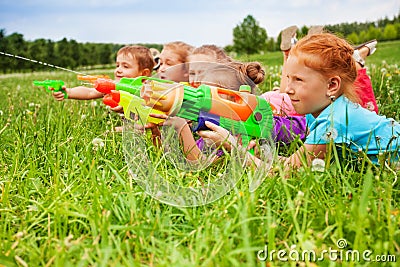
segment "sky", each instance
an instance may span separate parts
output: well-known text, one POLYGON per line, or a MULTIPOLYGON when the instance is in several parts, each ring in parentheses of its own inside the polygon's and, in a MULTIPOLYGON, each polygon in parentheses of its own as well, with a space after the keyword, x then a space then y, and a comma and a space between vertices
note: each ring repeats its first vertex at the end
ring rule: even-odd
POLYGON ((22 34, 25 40, 31 41, 41 38, 57 41, 63 38, 72 39, 78 42, 115 43, 124 45, 142 43, 151 43, 162 44, 173 41, 183 41, 195 46, 200 46, 204 44, 213 44, 223 47, 232 43, 234 27, 242 23, 246 16, 252 15, 261 27, 266 29, 268 37, 276 38, 281 30, 291 25, 304 26, 359 22, 372 22, 386 17, 391 19, 400 12, 400 0, 300 0, 292 1, 270 0, 105 0, 0 0, 0 28, 5 30, 6 36, 15 32, 22 34))

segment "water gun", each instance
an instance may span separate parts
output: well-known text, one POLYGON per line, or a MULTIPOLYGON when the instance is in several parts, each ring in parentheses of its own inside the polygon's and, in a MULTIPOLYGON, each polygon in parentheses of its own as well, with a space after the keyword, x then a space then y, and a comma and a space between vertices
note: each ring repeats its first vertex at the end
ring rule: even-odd
POLYGON ((98 79, 110 79, 108 75, 77 75, 77 79, 81 81, 86 81, 92 84, 94 84, 97 80, 98 79))
POLYGON ((68 97, 66 92, 63 88, 65 84, 64 85, 64 81, 60 80, 45 80, 43 81, 35 81, 32 83, 36 86, 44 86, 48 92, 59 92, 59 91, 63 92, 65 100, 68 97))
POLYGON ((164 112, 152 109, 151 107, 145 106, 145 101, 139 96, 144 83, 147 80, 152 80, 162 82, 174 83, 173 82, 159 79, 157 78, 144 76, 140 76, 136 78, 122 78, 118 83, 110 79, 100 78, 94 82, 94 88, 100 92, 106 94, 103 98, 103 103, 113 108, 119 105, 123 107, 125 118, 138 121, 142 126, 148 122, 156 123, 157 124, 163 121, 162 119, 154 118, 149 116, 150 113, 160 114, 164 114, 164 112))
POLYGON ((258 138, 265 139, 270 137, 273 127, 273 113, 270 105, 264 98, 251 94, 251 88, 247 85, 242 85, 239 91, 235 91, 207 85, 203 84, 196 88, 184 84, 154 80, 150 80, 150 97, 147 95, 146 105, 156 110, 161 111, 170 116, 177 116, 189 120, 198 122, 193 131, 204 130, 208 129, 205 124, 206 120, 212 122, 226 129, 235 135, 240 133, 242 140, 242 144, 247 145, 252 138, 258 138))

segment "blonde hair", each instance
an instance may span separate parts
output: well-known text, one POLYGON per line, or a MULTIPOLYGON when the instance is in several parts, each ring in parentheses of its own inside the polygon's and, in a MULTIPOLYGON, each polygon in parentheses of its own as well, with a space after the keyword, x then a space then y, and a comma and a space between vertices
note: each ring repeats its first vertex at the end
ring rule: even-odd
POLYGON ((132 45, 134 46, 125 46, 120 49, 117 53, 117 57, 119 55, 123 55, 136 59, 140 71, 145 70, 143 69, 148 69, 152 71, 155 64, 152 54, 149 48, 142 46, 136 45, 132 45))
POLYGON ((213 75, 217 78, 219 83, 223 85, 226 89, 235 90, 237 91, 241 85, 248 85, 252 88, 251 93, 255 93, 256 84, 257 85, 264 81, 265 75, 265 71, 259 62, 251 62, 245 63, 235 61, 222 64, 218 64, 211 68, 207 70, 204 76, 204 81, 207 81, 207 74, 213 75), (221 74, 217 73, 221 72, 221 74), (229 86, 225 85, 229 84, 229 86), (223 82, 228 81, 230 82, 223 82))
POLYGON ((289 54, 295 56, 307 67, 319 72, 325 77, 334 76, 339 76, 341 79, 341 91, 348 99, 356 103, 360 103, 360 99, 355 90, 354 83, 357 77, 356 63, 352 56, 354 51, 353 47, 345 40, 331 33, 319 33, 305 36, 292 47, 289 54))
POLYGON ((178 56, 178 60, 183 63, 184 63, 188 62, 188 58, 190 54, 191 54, 194 48, 194 47, 184 42, 180 41, 174 41, 176 42, 171 42, 166 44, 163 46, 163 50, 172 50, 178 56))
POLYGON ((234 61, 227 55, 223 49, 218 47, 219 46, 214 45, 210 44, 212 45, 203 45, 194 49, 192 52, 192 55, 199 55, 197 54, 203 55, 207 55, 213 58, 216 62, 221 63, 226 63, 234 61))

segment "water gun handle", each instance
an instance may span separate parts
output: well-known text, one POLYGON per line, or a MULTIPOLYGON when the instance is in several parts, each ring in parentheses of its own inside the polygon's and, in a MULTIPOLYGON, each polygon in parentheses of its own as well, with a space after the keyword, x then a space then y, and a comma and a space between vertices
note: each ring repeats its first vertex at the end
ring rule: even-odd
POLYGON ((113 80, 109 79, 102 78, 98 78, 94 83, 94 88, 99 92, 106 94, 110 94, 112 90, 116 90, 116 84, 113 80))
POLYGON ((64 99, 67 99, 68 97, 66 90, 63 88, 65 84, 62 80, 46 80, 44 81, 35 81, 32 83, 36 86, 41 86, 45 87, 46 91, 50 92, 54 91, 55 92, 62 92, 64 96, 64 99))
POLYGON ((118 92, 113 92, 109 94, 108 94, 103 97, 103 102, 104 104, 113 108, 119 105, 120 99, 120 93, 118 92))
MULTIPOLYGON (((224 127, 220 125, 220 116, 201 111, 198 118, 197 125, 193 128, 193 132, 199 131, 202 130, 210 130, 205 124, 206 121, 211 122, 216 125, 224 127)), ((243 134, 241 134, 241 136, 242 146, 247 147, 250 141, 251 141, 251 137, 247 135, 243 134)), ((254 149, 250 149, 249 152, 254 155, 254 149)), ((225 129, 228 130, 229 132, 229 129, 225 129)))

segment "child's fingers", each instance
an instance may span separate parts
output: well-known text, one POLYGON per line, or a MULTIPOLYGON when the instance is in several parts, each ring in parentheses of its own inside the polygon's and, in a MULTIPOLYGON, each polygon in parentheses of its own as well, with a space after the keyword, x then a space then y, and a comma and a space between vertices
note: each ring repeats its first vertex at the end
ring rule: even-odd
POLYGON ((52 94, 54 98, 58 101, 60 101, 64 100, 64 96, 63 92, 53 92, 52 94))
POLYGON ((253 140, 251 140, 248 145, 247 148, 247 150, 250 150, 256 147, 257 143, 253 140))
POLYGON ((230 134, 229 131, 211 122, 207 121, 205 121, 205 125, 211 130, 216 132, 223 136, 227 137, 230 134))
POLYGON ((163 119, 167 119, 169 117, 165 114, 154 113, 150 113, 149 116, 155 118, 163 119))
POLYGON ((123 113, 123 107, 118 105, 118 106, 111 108, 109 109, 111 110, 118 113, 123 113))

